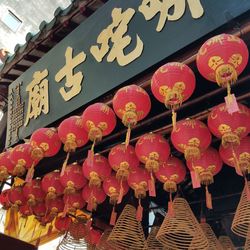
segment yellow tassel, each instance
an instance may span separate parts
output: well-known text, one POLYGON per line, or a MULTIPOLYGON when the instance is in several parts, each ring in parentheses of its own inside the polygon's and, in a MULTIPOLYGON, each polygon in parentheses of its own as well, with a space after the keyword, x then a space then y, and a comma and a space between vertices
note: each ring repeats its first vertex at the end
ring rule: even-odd
POLYGON ((68 162, 70 154, 70 152, 68 152, 65 160, 63 164, 62 169, 60 175, 61 176, 63 176, 68 162))
POLYGON ((175 111, 173 109, 172 112, 172 121, 173 131, 177 130, 176 129, 176 123, 177 115, 175 111))
POLYGON ((125 143, 126 149, 128 145, 129 145, 131 133, 131 127, 129 123, 128 126, 128 127, 126 135, 125 143))
POLYGON ((206 206, 208 209, 212 209, 213 208, 212 205, 212 199, 211 194, 210 194, 207 186, 205 186, 206 192, 206 206))

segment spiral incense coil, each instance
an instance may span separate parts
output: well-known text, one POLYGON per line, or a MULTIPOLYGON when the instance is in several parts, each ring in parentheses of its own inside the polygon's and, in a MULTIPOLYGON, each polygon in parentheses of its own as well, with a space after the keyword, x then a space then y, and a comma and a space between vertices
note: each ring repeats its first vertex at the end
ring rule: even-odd
POLYGON ((113 247, 112 244, 111 244, 107 241, 109 236, 111 232, 111 231, 112 230, 108 229, 106 230, 105 230, 101 237, 99 242, 97 246, 96 245, 96 250, 118 250, 118 249, 113 247))
POLYGON ((124 209, 118 219, 115 225, 108 238, 108 243, 112 245, 114 247, 120 250, 126 250, 130 249, 137 250, 143 250, 145 243, 145 238, 142 227, 140 222, 137 221, 136 216, 136 208, 131 205, 126 205, 124 209))
POLYGON ((246 186, 245 184, 243 191, 241 195, 240 201, 237 207, 232 224, 231 230, 237 235, 241 236, 242 237, 247 238, 248 232, 250 225, 250 203, 247 197, 249 196, 248 193, 249 191, 250 193, 250 182, 248 182, 246 186))
POLYGON ((230 238, 227 236, 220 236, 219 238, 220 244, 221 242, 222 248, 224 250, 234 250, 235 248, 235 247, 232 242, 230 238))
POLYGON ((173 203, 174 216, 166 216, 157 234, 156 239, 162 243, 167 249, 199 249, 199 250, 203 249, 207 249, 208 245, 208 241, 205 235, 193 213, 186 200, 182 198, 176 198, 173 203))
POLYGON ((151 229, 151 230, 146 241, 146 243, 144 247, 144 250, 149 250, 153 249, 156 250, 160 250, 164 249, 163 245, 156 239, 156 236, 158 232, 160 227, 158 226, 153 226, 151 229))
POLYGON ((209 224, 205 223, 201 223, 200 225, 208 240, 209 245, 208 246, 207 250, 223 250, 221 243, 220 243, 209 224))

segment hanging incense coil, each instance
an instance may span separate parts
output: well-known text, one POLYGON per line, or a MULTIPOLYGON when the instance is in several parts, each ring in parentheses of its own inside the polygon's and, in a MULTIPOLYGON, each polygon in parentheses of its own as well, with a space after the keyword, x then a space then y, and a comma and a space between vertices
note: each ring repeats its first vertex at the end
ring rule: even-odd
POLYGON ((67 232, 60 243, 59 244, 56 249, 57 250, 84 250, 88 249, 88 244, 86 242, 84 238, 80 239, 76 239, 69 233, 71 232, 67 232))
POLYGON ((84 223, 82 223, 84 222, 80 220, 77 220, 73 221, 70 225, 69 230, 70 234, 75 240, 79 240, 84 238, 86 235, 86 227, 84 223))
POLYGON ((144 247, 144 250, 149 250, 153 249, 156 250, 160 250, 164 249, 163 245, 156 239, 156 236, 158 232, 160 227, 158 226, 153 226, 151 229, 151 230, 147 238, 146 243, 144 247))
POLYGON ((238 235, 245 238, 247 237, 249 228, 250 228, 250 203, 248 197, 250 196, 249 194, 250 182, 247 182, 247 185, 245 185, 243 191, 241 195, 240 201, 237 207, 232 224, 231 230, 237 235, 238 235))
POLYGON ((107 241, 109 236, 111 232, 111 231, 112 230, 108 229, 106 230, 105 230, 101 237, 101 238, 97 246, 96 245, 96 250, 115 250, 117 249, 113 247, 112 244, 111 244, 107 241))
POLYGON ((213 230, 212 229, 209 224, 205 223, 201 223, 200 225, 208 240, 209 245, 208 246, 207 250, 221 250, 223 249, 213 230))
POLYGON ((166 216, 162 224, 156 237, 156 239, 160 241, 166 248, 171 249, 206 249, 208 246, 208 241, 198 222, 193 213, 186 200, 182 198, 176 198, 173 203, 174 216, 166 216))
POLYGON ((142 250, 144 246, 145 242, 145 238, 142 227, 140 222, 137 221, 136 216, 136 208, 131 205, 126 205, 124 209, 118 219, 115 225, 108 238, 108 242, 114 247, 120 250, 126 250, 130 249, 137 250, 142 250))
POLYGON ((235 248, 235 247, 232 242, 230 238, 227 236, 220 236, 219 238, 220 244, 221 242, 222 248, 224 250, 234 250, 235 248))

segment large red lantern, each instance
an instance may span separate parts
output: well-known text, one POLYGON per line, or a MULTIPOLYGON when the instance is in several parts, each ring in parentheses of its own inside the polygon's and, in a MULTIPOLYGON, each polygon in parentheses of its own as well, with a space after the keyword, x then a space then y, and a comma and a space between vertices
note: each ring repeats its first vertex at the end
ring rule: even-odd
POLYGON ((141 199, 146 197, 146 193, 148 190, 148 183, 151 178, 150 179, 150 174, 146 170, 141 168, 137 168, 137 169, 130 172, 128 179, 128 185, 134 190, 135 196, 138 200, 137 216, 137 220, 140 221, 142 220, 143 208, 141 205, 141 199))
POLYGON ((89 181, 89 185, 91 186, 95 186, 100 187, 103 180, 110 176, 111 172, 111 168, 109 165, 107 158, 104 157, 104 156, 97 154, 96 153, 93 157, 93 160, 90 161, 88 158, 85 160, 82 166, 82 170, 84 175, 89 181))
POLYGON ((108 156, 108 160, 110 165, 115 172, 116 170, 116 178, 119 180, 127 180, 130 171, 136 169, 139 165, 139 161, 135 153, 135 151, 134 147, 130 145, 126 146, 125 144, 121 144, 114 146, 110 151, 108 156))
POLYGON ((89 185, 87 185, 83 188, 82 192, 82 196, 83 198, 87 203, 87 210, 92 211, 92 210, 96 210, 98 204, 100 204, 105 201, 106 197, 106 195, 103 190, 103 189, 95 187, 89 187, 89 185))
POLYGON ((211 195, 208 190, 208 185, 212 184, 214 182, 213 177, 215 175, 219 173, 222 168, 223 163, 219 154, 214 148, 210 147, 206 150, 206 151, 202 152, 201 156, 199 159, 191 161, 187 161, 187 165, 190 170, 191 171, 195 171, 195 172, 198 176, 199 182, 200 180, 200 184, 205 185, 206 191, 206 203, 207 207, 211 209, 212 208, 212 204, 211 195))
POLYGON ((244 176, 249 173, 250 173, 250 137, 248 136, 241 140, 240 145, 233 147, 225 147, 221 145, 219 151, 221 157, 224 163, 228 165, 228 166, 235 167, 236 170, 238 174, 242 175, 243 174, 244 176))
POLYGON ((117 91, 113 99, 113 107, 116 114, 122 121, 124 125, 124 126, 128 127, 128 130, 126 138, 126 147, 129 143, 131 130, 132 127, 136 126, 137 122, 143 119, 147 116, 150 111, 151 107, 151 103, 150 98, 146 91, 142 88, 140 86, 134 85, 130 85, 122 88, 117 91))
POLYGON ((68 211, 70 213, 75 213, 77 209, 80 209, 84 207, 85 206, 85 202, 82 197, 81 191, 75 191, 77 192, 73 193, 64 194, 63 198, 65 206, 64 207, 64 217, 68 211))
POLYGON ((229 114, 227 111, 226 105, 223 103, 215 107, 214 107, 208 117, 208 126, 211 132, 217 137, 222 139, 222 145, 226 147, 226 146, 230 145, 232 146, 239 145, 241 139, 248 135, 250 131, 250 113, 249 108, 241 104, 238 104, 239 108, 239 111, 229 114))
POLYGON ((19 209, 20 206, 25 204, 26 203, 26 199, 23 193, 23 187, 21 186, 13 186, 10 190, 8 194, 9 201, 11 202, 12 206, 13 207, 17 209, 19 209))
POLYGON ((103 188, 104 192, 108 195, 110 199, 109 201, 113 206, 112 212, 110 220, 110 225, 114 225, 116 221, 117 214, 115 211, 115 205, 121 202, 124 195, 126 195, 129 189, 128 183, 124 181, 120 183, 119 182, 116 178, 115 175, 112 175, 105 180, 104 180, 103 184, 103 188))
MULTIPOLYGON (((30 143, 33 148, 31 153, 33 161, 36 162, 40 160, 45 157, 51 157, 57 154, 59 151, 61 147, 61 142, 59 137, 55 128, 41 128, 39 129, 38 129, 32 134, 30 139, 30 143)), ((33 177, 34 171, 34 164, 29 170, 27 175, 26 177, 26 181, 30 182, 33 177)))
POLYGON ((47 194, 46 196, 46 200, 54 199, 58 196, 62 195, 64 190, 64 188, 61 183, 60 180, 60 172, 57 170, 54 171, 49 173, 48 173, 43 177, 42 182, 42 187, 43 191, 47 194))
POLYGON ((112 109, 107 105, 103 103, 96 103, 87 107, 84 111, 82 115, 83 125, 84 129, 88 132, 88 138, 93 142, 92 149, 93 153, 94 149, 95 142, 101 141, 103 136, 106 136, 110 134, 114 129, 116 125, 116 118, 114 113, 112 109))
POLYGON ((75 152, 76 148, 84 146, 88 141, 88 135, 86 131, 83 127, 83 121, 81 117, 79 116, 71 116, 61 122, 58 128, 58 135, 60 139, 64 145, 64 151, 67 152, 67 156, 65 161, 63 165, 62 173, 63 175, 63 173, 68 161, 70 152, 75 152))
POLYGON ((149 195, 152 196, 156 196, 154 180, 153 173, 156 173, 159 169, 160 163, 163 162, 167 161, 168 158, 170 153, 170 147, 167 141, 162 135, 153 133, 149 133, 140 137, 136 144, 135 148, 136 154, 138 158, 145 166, 146 170, 150 173, 151 179, 148 184, 149 190, 149 195))
POLYGON ((177 184, 178 184, 184 180, 186 175, 186 170, 185 166, 182 161, 175 157, 171 156, 172 157, 169 157, 167 161, 162 163, 159 169, 160 170, 155 173, 156 178, 165 185, 163 185, 164 190, 170 193, 170 201, 169 205, 168 213, 171 214, 172 204, 172 193, 176 192, 177 190, 177 184))
POLYGON ((63 175, 60 176, 60 179, 61 183, 65 189, 64 188, 64 193, 73 193, 77 190, 79 190, 83 188, 87 183, 87 181, 82 172, 82 167, 76 163, 74 163, 67 166, 66 167, 63 175))
POLYGON ((9 173, 13 175, 14 175, 13 170, 14 170, 14 166, 10 159, 10 151, 7 151, 0 154, 0 182, 4 181, 8 178, 9 174, 9 173))
POLYGON ((70 217, 66 216, 65 217, 59 216, 61 217, 57 217, 55 221, 55 227, 58 231, 63 232, 69 231, 68 230, 72 221, 70 217))
POLYGON ((236 82, 238 77, 242 72, 248 63, 248 59, 249 55, 247 46, 242 39, 233 35, 229 34, 220 34, 209 39, 203 44, 198 52, 196 60, 197 66, 199 71, 204 77, 210 81, 217 82, 218 85, 222 87, 227 87, 228 92, 229 102, 232 97, 231 94, 230 85, 236 82))
POLYGON ((206 125, 202 122, 198 120, 190 119, 185 119, 187 120, 182 120, 176 123, 176 130, 173 130, 171 134, 171 140, 173 144, 176 149, 184 154, 186 160, 190 160, 199 159, 201 152, 206 150, 210 144, 211 142, 211 135, 209 130, 206 125))
POLYGON ((46 203, 46 207, 48 212, 47 213, 48 215, 54 218, 55 217, 60 213, 63 212, 64 208, 64 202, 61 197, 58 197, 52 200, 48 200, 46 203))
POLYGON ((42 188, 41 181, 39 178, 35 178, 37 179, 34 179, 30 182, 26 183, 23 188, 23 193, 25 197, 27 200, 27 204, 30 206, 35 206, 36 204, 36 203, 44 201, 46 195, 42 188))
POLYGON ((153 94, 157 100, 165 104, 166 107, 172 109, 172 119, 173 127, 175 130, 176 120, 176 115, 175 110, 185 101, 191 96, 195 88, 195 76, 193 72, 187 65, 177 62, 170 62, 160 67, 154 74, 151 81, 151 89, 153 94))

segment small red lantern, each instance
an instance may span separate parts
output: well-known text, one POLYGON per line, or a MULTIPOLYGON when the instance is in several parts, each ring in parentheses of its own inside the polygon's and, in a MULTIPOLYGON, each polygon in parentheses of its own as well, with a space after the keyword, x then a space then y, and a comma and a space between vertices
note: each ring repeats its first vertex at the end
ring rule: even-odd
POLYGON ((47 194, 46 196, 46 200, 54 199, 58 196, 62 195, 64 190, 64 188, 61 183, 60 180, 60 174, 58 170, 56 170, 54 171, 49 173, 44 176, 42 180, 42 187, 43 191, 47 194))
POLYGON ((111 175, 111 169, 108 162, 107 158, 104 157, 104 156, 97 154, 95 154, 93 158, 93 161, 91 161, 87 158, 84 162, 82 166, 82 170, 85 177, 89 180, 89 184, 91 187, 94 186, 100 187, 101 186, 101 182, 111 175))
POLYGON ((172 201, 172 196, 171 194, 177 191, 177 184, 178 184, 184 180, 186 175, 186 170, 185 166, 182 161, 175 157, 171 156, 167 161, 162 163, 160 167, 158 173, 157 171, 155 175, 157 179, 163 183, 164 183, 164 187, 163 185, 164 190, 170 193, 170 201, 172 201))
POLYGON ((45 195, 45 193, 42 189, 41 181, 38 177, 37 179, 33 179, 32 182, 29 182, 24 185, 23 189, 23 193, 25 197, 27 200, 27 204, 30 206, 35 206, 36 204, 36 203, 44 201, 46 193, 45 195))
POLYGON ((240 145, 233 147, 223 147, 221 144, 219 151, 221 157, 224 163, 228 165, 228 166, 235 167, 236 170, 238 174, 243 175, 250 173, 250 137, 248 136, 241 140, 240 145))
POLYGON ((46 203, 46 207, 48 211, 49 216, 52 216, 53 218, 57 216, 57 214, 63 212, 64 208, 64 203, 61 197, 58 197, 52 200, 48 200, 46 203))
POLYGON ((116 125, 116 118, 114 113, 112 109, 107 105, 103 103, 96 103, 91 105, 86 108, 82 115, 83 125, 84 129, 88 132, 88 138, 93 142, 92 149, 92 153, 94 150, 94 146, 96 141, 101 141, 103 136, 106 136, 110 134, 114 129, 116 125))
POLYGON ((77 209, 80 209, 84 207, 85 206, 85 202, 82 197, 81 191, 77 191, 74 193, 64 194, 63 198, 65 206, 64 207, 64 216, 65 216, 67 212, 74 213, 75 213, 77 209))
POLYGON ((24 143, 16 146, 14 148, 11 152, 10 155, 10 159, 15 166, 13 171, 13 175, 22 176, 23 176, 27 169, 31 168, 34 165, 32 164, 37 164, 32 158, 32 151, 33 147, 28 143, 24 143))
POLYGON ((131 130, 132 127, 136 126, 137 122, 143 119, 147 116, 150 111, 151 107, 151 103, 150 98, 146 91, 142 88, 140 86, 134 85, 128 85, 118 90, 115 95, 113 99, 113 107, 116 114, 122 121, 122 122, 128 129, 126 139, 126 147, 129 143, 131 130))
POLYGON ((146 170, 150 173, 151 179, 148 184, 149 190, 149 195, 154 197, 156 196, 155 189, 155 185, 154 180, 153 173, 155 173, 159 170, 159 166, 161 162, 165 162, 168 158, 170 153, 170 147, 167 141, 162 135, 153 133, 149 133, 140 137, 136 144, 135 149, 136 154, 138 158, 145 166, 146 170))
POLYGON ((20 206, 25 204, 26 200, 26 199, 23 193, 23 187, 19 186, 13 186, 8 193, 8 197, 10 202, 11 202, 13 208, 19 209, 20 206))
POLYGON ((182 120, 176 123, 176 130, 173 130, 171 134, 171 140, 173 144, 176 149, 184 154, 186 160, 192 160, 199 159, 200 157, 201 152, 206 150, 210 144, 211 142, 211 136, 210 132, 207 127, 204 123, 198 120, 190 119, 185 119, 187 120, 182 120))
POLYGON ((153 94, 157 100, 165 104, 166 107, 172 109, 172 121, 173 127, 175 130, 176 120, 176 115, 175 110, 185 101, 191 96, 194 91, 195 87, 195 76, 193 72, 187 65, 177 62, 170 62, 160 67, 154 74, 151 81, 151 89, 153 94))
POLYGON ((8 178, 9 174, 9 173, 15 175, 13 174, 14 166, 10 159, 10 151, 7 151, 0 154, 0 182, 6 181, 5 180, 8 178))
POLYGON ((96 210, 98 204, 100 204, 105 201, 106 197, 106 195, 103 190, 103 189, 95 187, 89 187, 89 185, 87 185, 83 188, 82 192, 82 196, 84 200, 88 203, 87 208, 87 210, 92 211, 92 210, 96 210))
POLYGON ((208 126, 211 132, 218 138, 222 138, 222 145, 226 147, 226 146, 231 145, 235 146, 240 144, 240 140, 246 136, 247 136, 250 131, 250 113, 249 108, 241 104, 238 104, 239 108, 239 111, 229 114, 227 111, 226 105, 223 103, 215 107, 214 107, 208 117, 208 126))
POLYGON ((242 39, 233 35, 229 34, 221 34, 211 38, 204 43, 201 47, 197 55, 196 61, 199 72, 207 79, 210 81, 217 82, 218 85, 222 87, 227 87, 228 93, 228 97, 232 96, 231 95, 230 85, 236 82, 238 77, 242 72, 248 63, 248 59, 249 55, 247 46, 242 39))
POLYGON ((73 193, 77 190, 79 190, 83 188, 87 183, 87 181, 82 172, 82 167, 76 163, 74 163, 67 166, 66 167, 63 175, 60 176, 60 181, 64 188, 64 193, 73 193))
POLYGON ((104 192, 110 197, 109 203, 113 205, 112 213, 111 216, 110 221, 110 225, 114 225, 116 221, 117 214, 115 211, 115 205, 121 203, 123 196, 126 195, 129 189, 127 182, 122 181, 124 182, 119 183, 115 176, 116 175, 112 175, 105 180, 104 180, 103 184, 103 188, 104 192))
POLYGON ((32 215, 32 212, 30 208, 27 204, 27 203, 24 204, 19 207, 19 212, 23 218, 27 218, 28 216, 32 215))
POLYGON ((72 221, 70 217, 64 216, 66 217, 59 216, 61 217, 57 217, 55 221, 55 227, 58 231, 63 232, 69 231, 68 230, 72 221))
POLYGON ((128 179, 128 185, 134 190, 135 194, 135 196, 138 200, 137 216, 137 220, 140 221, 142 220, 143 208, 141 205, 141 199, 146 197, 146 193, 148 189, 148 183, 151 178, 150 179, 150 174, 146 170, 141 168, 137 168, 137 169, 130 172, 128 179))
POLYGON ((42 220, 40 219, 46 215, 46 212, 47 210, 44 202, 38 202, 32 209, 33 214, 40 220, 42 220))
POLYGON ((202 153, 200 159, 195 160, 191 161, 187 161, 187 165, 190 170, 191 171, 195 171, 196 175, 197 174, 201 184, 206 186, 206 204, 208 208, 212 209, 212 204, 211 195, 208 190, 208 185, 212 184, 214 182, 213 177, 215 175, 220 172, 221 169, 223 164, 219 154, 214 148, 210 147, 207 150, 202 153))
POLYGON ((139 161, 135 153, 135 151, 134 147, 130 145, 126 146, 125 144, 120 144, 115 146, 110 150, 108 158, 109 163, 113 170, 116 171, 116 178, 119 180, 127 180, 130 171, 136 169, 139 165, 139 161))
POLYGON ((6 210, 9 209, 11 206, 11 204, 8 197, 8 193, 10 192, 10 189, 7 189, 3 191, 0 193, 0 204, 4 207, 2 208, 6 210))
POLYGON ((72 116, 68 118, 61 122, 58 128, 58 135, 60 139, 64 145, 64 151, 67 152, 67 156, 65 161, 63 165, 62 173, 63 175, 63 173, 68 161, 70 152, 75 152, 76 148, 84 146, 88 141, 88 135, 84 128, 83 127, 83 121, 81 117, 79 116, 72 116))

